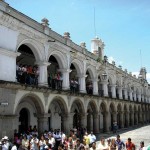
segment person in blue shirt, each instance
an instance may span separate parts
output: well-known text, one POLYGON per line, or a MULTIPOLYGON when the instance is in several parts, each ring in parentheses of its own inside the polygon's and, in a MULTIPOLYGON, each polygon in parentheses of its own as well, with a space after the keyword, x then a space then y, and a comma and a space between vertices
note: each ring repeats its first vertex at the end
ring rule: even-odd
POLYGON ((121 135, 117 135, 117 139, 115 143, 118 148, 118 150, 122 150, 120 149, 125 148, 125 145, 123 141, 121 141, 120 136, 121 135))

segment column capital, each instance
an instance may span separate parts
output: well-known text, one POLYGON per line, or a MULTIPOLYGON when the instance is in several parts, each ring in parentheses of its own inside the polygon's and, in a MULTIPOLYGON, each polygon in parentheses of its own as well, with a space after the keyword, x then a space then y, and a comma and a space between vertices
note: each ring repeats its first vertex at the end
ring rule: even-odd
POLYGON ((52 63, 45 61, 39 61, 34 63, 40 66, 44 65, 42 66, 48 66, 52 63))
POLYGON ((86 78, 88 76, 85 74, 78 74, 77 76, 80 78, 86 78))
POLYGON ((70 73, 72 70, 67 68, 61 68, 57 70, 61 72, 63 73, 68 72, 70 73))

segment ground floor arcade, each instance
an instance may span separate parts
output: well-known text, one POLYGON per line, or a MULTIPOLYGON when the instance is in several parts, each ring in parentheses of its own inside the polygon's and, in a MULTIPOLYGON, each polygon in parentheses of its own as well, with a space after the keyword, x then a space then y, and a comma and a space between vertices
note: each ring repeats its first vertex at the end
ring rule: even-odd
POLYGON ((119 129, 145 123, 150 122, 150 108, 149 104, 131 102, 123 100, 112 99, 105 97, 92 96, 88 96, 85 94, 80 94, 76 95, 68 93, 65 91, 52 91, 48 89, 44 88, 27 87, 20 85, 9 85, 8 88, 0 88, 1 94, 2 99, 8 102, 8 105, 1 105, 0 114, 0 127, 1 125, 0 133, 1 133, 0 137, 7 135, 12 138, 15 129, 21 132, 25 131, 30 125, 34 126, 35 124, 38 128, 39 133, 40 133, 46 130, 55 129, 60 129, 68 133, 70 129, 75 127, 80 128, 80 127, 87 128, 88 131, 93 131, 96 133, 105 132, 109 132, 112 128, 113 122, 117 122, 119 129))

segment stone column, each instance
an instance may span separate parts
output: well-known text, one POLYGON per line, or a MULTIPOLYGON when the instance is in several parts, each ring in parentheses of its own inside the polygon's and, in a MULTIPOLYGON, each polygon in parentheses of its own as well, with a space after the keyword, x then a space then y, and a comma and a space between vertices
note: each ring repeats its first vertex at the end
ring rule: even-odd
POLYGON ((44 132, 46 130, 48 130, 48 117, 51 115, 49 114, 46 114, 42 115, 38 115, 38 133, 40 134, 44 132))
POLYGON ((86 75, 79 75, 79 80, 80 92, 82 93, 86 93, 85 82, 86 75))
POLYGON ((112 84, 111 86, 112 98, 116 98, 116 85, 112 84))
POLYGON ((103 86, 104 97, 108 97, 108 81, 103 81, 102 84, 103 85, 102 88, 103 86))
POLYGON ((131 125, 134 126, 134 111, 132 111, 131 114, 131 125))
POLYGON ((99 117, 98 113, 96 114, 94 114, 93 117, 94 121, 93 122, 93 128, 94 126, 93 130, 94 128, 94 133, 99 133, 99 117))
POLYGON ((122 87, 120 87, 122 86, 118 87, 119 99, 123 99, 122 91, 122 87))
POLYGON ((124 128, 124 122, 123 118, 124 112, 120 112, 120 120, 121 128, 124 128))
POLYGON ((69 69, 59 69, 58 72, 59 70, 62 74, 62 81, 63 79, 62 84, 62 89, 64 90, 68 90, 70 87, 69 78, 69 74, 71 70, 69 69))
POLYGON ((81 125, 83 128, 87 128, 87 117, 88 113, 84 113, 86 114, 82 114, 81 117, 81 125))
POLYGON ((71 128, 72 130, 73 126, 73 119, 74 113, 70 113, 68 114, 64 114, 62 117, 63 123, 64 131, 68 134, 71 128))
MULTIPOLYGON (((17 52, 15 52, 17 50, 14 48, 13 50, 10 46, 11 44, 10 43, 12 43, 15 44, 14 39, 9 39, 11 36, 9 37, 9 35, 7 34, 2 36, 7 36, 7 40, 3 37, 3 38, 2 37, 0 43, 1 46, 0 46, 0 80, 4 80, 4 81, 12 81, 12 82, 16 82, 16 57, 20 55, 20 53, 17 52), (4 45, 4 41, 9 43, 6 43, 6 47, 10 47, 9 50, 8 49, 4 49, 2 48, 2 45, 4 45), (2 39, 5 39, 3 42, 2 39), (1 41, 3 44, 1 45, 1 41), (9 40, 11 41, 11 42, 9 42, 9 40), (13 43, 12 40, 13 40, 13 43), (9 39, 9 40, 8 39, 9 39), (8 40, 8 41, 7 41, 8 40), (14 51, 13 51, 14 50, 14 51)), ((7 29, 8 32, 10 31, 7 29)), ((16 38, 13 36, 13 38, 16 38)), ((16 39, 16 41, 18 40, 16 39)), ((1 33, 2 34, 2 33, 1 33)))
POLYGON ((115 112, 113 112, 113 122, 117 122, 117 113, 115 112))
POLYGON ((128 100, 127 89, 125 87, 124 90, 125 100, 128 100))
POLYGON ((0 129, 0 138, 1 138, 7 135, 8 137, 13 139, 14 137, 14 131, 16 128, 18 132, 18 126, 19 126, 18 122, 19 120, 19 116, 15 115, 5 115, 5 113, 1 113, 3 114, 0 114, 0 126, 1 124, 0 129))
POLYGON ((136 95, 136 91, 134 91, 133 95, 134 93, 134 101, 138 100, 137 99, 136 95))
POLYGON ((104 123, 104 132, 109 132, 110 130, 109 126, 110 127, 111 126, 110 119, 110 113, 106 112, 104 112, 104 121, 103 119, 104 123))
POLYGON ((137 112, 138 114, 137 110, 135 113, 134 111, 135 115, 134 122, 135 120, 135 125, 138 125, 138 116, 137 112))
POLYGON ((139 92, 138 97, 138 101, 141 102, 141 94, 139 92))
POLYGON ((97 79, 93 79, 93 95, 98 95, 98 83, 97 79))
POLYGON ((37 64, 39 68, 39 73, 38 84, 44 86, 42 85, 47 86, 48 86, 48 84, 47 79, 48 81, 47 72, 47 66, 51 64, 48 62, 37 62, 37 64))
POLYGON ((127 128, 128 126, 129 128, 129 112, 125 112, 124 116, 125 114, 126 116, 126 120, 125 120, 127 128))
POLYGON ((130 98, 130 100, 133 101, 132 89, 131 91, 131 88, 129 92, 130 98))

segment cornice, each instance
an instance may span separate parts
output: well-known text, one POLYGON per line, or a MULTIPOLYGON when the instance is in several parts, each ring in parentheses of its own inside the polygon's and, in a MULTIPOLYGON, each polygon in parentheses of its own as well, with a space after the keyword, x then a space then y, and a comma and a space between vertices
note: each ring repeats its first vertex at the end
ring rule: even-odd
POLYGON ((21 54, 18 52, 13 51, 1 48, 0 49, 0 54, 11 57, 15 57, 15 58, 21 54))

